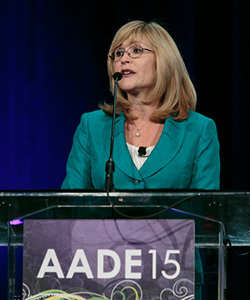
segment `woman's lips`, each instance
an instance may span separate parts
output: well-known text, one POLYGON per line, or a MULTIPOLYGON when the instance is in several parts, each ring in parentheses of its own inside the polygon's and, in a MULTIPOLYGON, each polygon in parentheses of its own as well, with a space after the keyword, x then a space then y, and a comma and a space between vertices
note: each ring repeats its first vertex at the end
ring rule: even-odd
POLYGON ((124 77, 129 76, 135 74, 135 72, 133 70, 129 69, 125 69, 121 71, 121 72, 124 77))

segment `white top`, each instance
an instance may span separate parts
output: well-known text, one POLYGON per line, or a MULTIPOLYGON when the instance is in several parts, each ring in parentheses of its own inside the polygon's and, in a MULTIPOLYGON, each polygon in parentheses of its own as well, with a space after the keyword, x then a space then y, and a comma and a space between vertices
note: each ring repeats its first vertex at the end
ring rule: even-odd
POLYGON ((149 155, 150 155, 153 150, 155 146, 147 147, 146 150, 146 155, 140 156, 139 157, 138 151, 139 147, 137 147, 128 143, 127 142, 128 149, 130 153, 132 159, 134 163, 138 170, 140 169, 147 159, 149 155))

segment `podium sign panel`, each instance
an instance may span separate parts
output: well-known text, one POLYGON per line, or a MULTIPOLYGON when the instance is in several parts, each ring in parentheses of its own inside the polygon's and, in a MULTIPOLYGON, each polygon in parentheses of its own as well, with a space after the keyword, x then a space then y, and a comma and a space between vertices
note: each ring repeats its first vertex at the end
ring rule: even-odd
POLYGON ((37 220, 25 219, 24 224, 23 275, 23 299, 30 299, 34 300, 43 299, 118 299, 194 299, 194 220, 115 220, 105 219, 93 220, 37 220))

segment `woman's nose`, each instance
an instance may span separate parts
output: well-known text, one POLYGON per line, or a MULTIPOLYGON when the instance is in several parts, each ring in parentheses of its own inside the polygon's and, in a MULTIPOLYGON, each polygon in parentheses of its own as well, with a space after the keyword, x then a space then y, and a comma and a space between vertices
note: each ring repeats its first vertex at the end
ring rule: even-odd
POLYGON ((123 64, 130 63, 131 62, 131 58, 127 52, 125 52, 121 59, 121 63, 123 64))

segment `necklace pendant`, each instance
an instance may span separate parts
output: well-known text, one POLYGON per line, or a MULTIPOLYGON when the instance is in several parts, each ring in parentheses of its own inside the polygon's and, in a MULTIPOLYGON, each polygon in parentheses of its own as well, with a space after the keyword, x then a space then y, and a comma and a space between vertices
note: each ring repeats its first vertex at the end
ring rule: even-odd
POLYGON ((136 136, 139 137, 140 136, 139 129, 137 129, 136 136))

